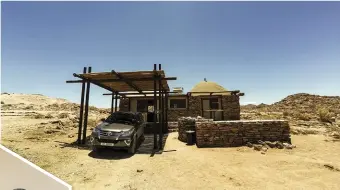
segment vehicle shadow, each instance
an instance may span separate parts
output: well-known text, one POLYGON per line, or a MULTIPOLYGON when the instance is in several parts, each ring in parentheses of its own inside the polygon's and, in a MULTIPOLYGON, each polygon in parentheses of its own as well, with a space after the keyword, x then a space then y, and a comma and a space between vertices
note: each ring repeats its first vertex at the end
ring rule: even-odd
MULTIPOLYGON (((144 141, 139 144, 139 148, 138 149, 136 152, 136 154, 161 154, 162 152, 163 151, 159 151, 155 152, 154 147, 154 135, 152 134, 144 134, 145 138, 144 141)), ((168 139, 168 134, 164 134, 162 143, 162 147, 164 147, 166 143, 167 137, 168 139)), ((157 144, 159 139, 157 135, 157 144)))
MULTIPOLYGON (((90 150, 92 152, 89 152, 88 156, 98 159, 113 159, 111 160, 118 159, 124 159, 129 158, 133 156, 133 154, 129 154, 126 150, 120 150, 107 148, 103 148, 102 150, 98 152, 92 151, 91 146, 90 148, 89 140, 90 136, 89 135, 86 139, 87 143, 83 145, 79 145, 76 141, 70 143, 58 141, 54 141, 59 143, 60 148, 73 148, 86 150, 90 150)), ((163 151, 156 151, 153 149, 154 145, 154 135, 152 134, 145 134, 144 136, 144 140, 140 140, 137 145, 137 149, 135 154, 149 154, 152 156, 155 154, 162 154, 163 151)), ((168 134, 164 134, 162 144, 163 148, 165 146, 167 138, 168 138, 168 134)), ((159 139, 157 134, 157 144, 159 139)))
POLYGON ((114 150, 107 148, 105 148, 100 151, 92 151, 87 155, 93 158, 100 159, 114 160, 125 159, 129 158, 134 155, 127 153, 127 151, 125 150, 114 150))

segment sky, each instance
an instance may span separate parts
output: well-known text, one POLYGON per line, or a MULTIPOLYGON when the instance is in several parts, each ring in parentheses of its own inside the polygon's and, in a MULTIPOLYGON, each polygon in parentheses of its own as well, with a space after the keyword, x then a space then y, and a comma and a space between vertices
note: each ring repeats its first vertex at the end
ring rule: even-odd
MULTIPOLYGON (((176 81, 169 81, 169 87, 183 87, 185 92, 190 91, 194 85, 206 78, 219 84, 229 90, 239 90, 246 95, 240 98, 241 104, 254 103, 273 103, 293 93, 307 93, 323 95, 340 95, 340 2, 2 2, 1 11, 1 92, 42 94, 53 97, 64 98, 76 103, 80 102, 81 84, 66 84, 65 80, 74 80, 73 73, 81 73, 84 66, 92 66, 92 72, 121 71, 153 70, 153 64, 161 64, 167 76, 177 77, 176 81)), ((92 85, 90 95, 90 104, 99 107, 111 107, 110 96, 102 96, 108 91, 92 85)))

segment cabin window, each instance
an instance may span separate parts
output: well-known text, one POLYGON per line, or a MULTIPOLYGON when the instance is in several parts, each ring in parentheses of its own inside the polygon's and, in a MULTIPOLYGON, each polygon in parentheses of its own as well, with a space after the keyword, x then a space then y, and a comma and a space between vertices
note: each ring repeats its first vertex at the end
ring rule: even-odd
POLYGON ((210 109, 219 109, 219 99, 217 98, 211 98, 210 101, 210 109))
POLYGON ((186 109, 187 107, 187 102, 186 98, 184 99, 170 99, 169 105, 170 109, 186 109))

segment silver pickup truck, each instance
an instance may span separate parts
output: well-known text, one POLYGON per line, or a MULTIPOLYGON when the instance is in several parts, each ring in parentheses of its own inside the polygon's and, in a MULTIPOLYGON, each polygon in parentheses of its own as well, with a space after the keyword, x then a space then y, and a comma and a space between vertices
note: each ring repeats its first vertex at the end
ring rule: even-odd
POLYGON ((137 143, 144 139, 144 130, 145 124, 144 119, 142 114, 138 112, 113 112, 108 118, 104 120, 94 128, 90 138, 90 141, 93 151, 99 151, 101 148, 106 147, 120 149, 127 149, 129 153, 135 154, 137 143))

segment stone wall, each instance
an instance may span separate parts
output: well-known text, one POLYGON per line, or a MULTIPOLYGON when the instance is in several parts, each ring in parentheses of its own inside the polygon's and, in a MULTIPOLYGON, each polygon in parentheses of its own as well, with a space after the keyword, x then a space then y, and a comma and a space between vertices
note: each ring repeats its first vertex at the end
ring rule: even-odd
POLYGON ((168 121, 176 121, 181 117, 196 117, 201 115, 201 109, 202 111, 201 105, 201 101, 200 97, 189 96, 188 101, 188 108, 186 109, 168 109, 168 121))
MULTIPOLYGON (((176 121, 181 117, 193 117, 202 116, 202 110, 201 97, 199 96, 189 96, 188 99, 188 108, 186 109, 168 109, 168 121, 176 121)), ((224 120, 239 120, 240 118, 240 109, 239 96, 235 95, 228 95, 226 96, 222 96, 222 109, 224 110, 223 115, 224 120)), ((127 99, 121 99, 120 101, 119 110, 124 111, 128 111, 129 105, 129 100, 127 99)))
POLYGON ((186 131, 191 130, 191 131, 195 131, 196 126, 196 122, 211 122, 214 120, 210 119, 206 119, 199 117, 193 118, 195 117, 182 117, 178 119, 178 139, 183 142, 187 142, 186 131))
POLYGON ((240 120, 240 109, 239 96, 235 95, 232 95, 228 96, 222 96, 222 109, 224 110, 223 115, 224 120, 240 120))
POLYGON ((259 140, 266 141, 273 141, 290 142, 290 128, 288 122, 283 120, 252 120, 248 121, 244 120, 245 121, 224 121, 202 122, 196 122, 196 143, 198 147, 232 147, 245 145, 247 142, 254 143, 258 143, 259 140))

